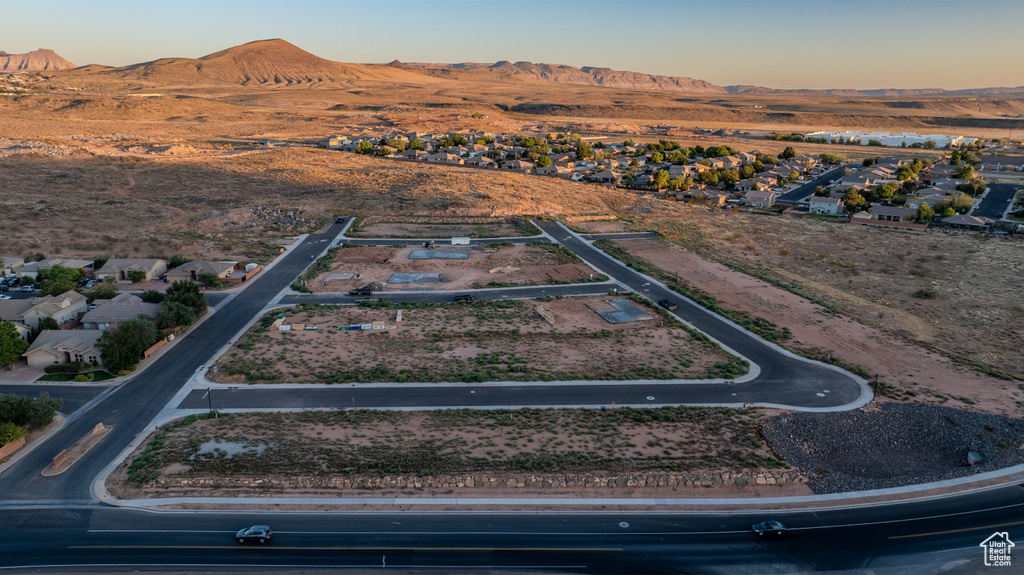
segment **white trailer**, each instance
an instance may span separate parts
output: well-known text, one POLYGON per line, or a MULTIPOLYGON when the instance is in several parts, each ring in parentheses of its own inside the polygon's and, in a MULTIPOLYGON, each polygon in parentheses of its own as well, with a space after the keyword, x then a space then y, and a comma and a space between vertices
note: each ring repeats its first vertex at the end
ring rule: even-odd
POLYGON ((451 237, 451 245, 470 245, 470 237, 451 237))

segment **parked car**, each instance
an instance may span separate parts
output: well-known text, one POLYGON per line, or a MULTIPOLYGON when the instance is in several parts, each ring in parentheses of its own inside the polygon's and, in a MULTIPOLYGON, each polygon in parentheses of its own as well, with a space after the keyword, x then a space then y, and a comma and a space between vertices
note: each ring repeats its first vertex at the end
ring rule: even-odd
POLYGON ((457 295, 454 297, 454 301, 459 302, 463 301, 467 302, 471 302, 474 301, 474 297, 472 295, 466 294, 462 294, 464 295, 457 295))
POLYGON ((344 223, 345 219, 344 217, 339 217, 334 221, 337 223, 344 223))
POLYGON ((88 289, 92 288, 95 284, 95 280, 90 280, 85 284, 84 288, 88 289))
POLYGON ((236 535, 236 540, 240 543, 258 542, 262 544, 270 541, 272 534, 271 528, 269 526, 261 525, 256 525, 248 528, 239 530, 236 535))
POLYGON ((752 530, 759 535, 763 535, 766 533, 775 533, 780 535, 787 529, 781 522, 775 521, 764 521, 766 522, 759 523, 752 526, 752 530))
POLYGON ((11 296, 7 295, 0 295, 0 300, 8 300, 12 299, 11 296))
POLYGON ((9 289, 7 285, 5 284, 0 283, 0 292, 5 292, 9 289))
POLYGON ((372 295, 372 290, 368 288, 356 288, 348 291, 348 295, 353 296, 367 296, 372 295))
POLYGON ((664 308, 670 310, 674 310, 678 307, 673 301, 666 299, 662 299, 657 303, 664 308))
POLYGON ((29 293, 34 291, 34 287, 27 285, 23 286, 21 286, 15 291, 25 293, 29 293))

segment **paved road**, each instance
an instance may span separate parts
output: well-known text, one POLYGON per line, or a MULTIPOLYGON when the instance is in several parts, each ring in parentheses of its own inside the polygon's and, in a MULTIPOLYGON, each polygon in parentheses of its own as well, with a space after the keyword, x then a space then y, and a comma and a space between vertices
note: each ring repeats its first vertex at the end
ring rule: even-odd
POLYGON ((379 298, 385 301, 400 303, 422 302, 431 303, 452 302, 456 295, 472 295, 475 299, 488 300, 534 298, 548 296, 606 295, 612 289, 622 289, 621 285, 614 282, 587 283, 585 284, 534 286, 514 288, 476 289, 456 291, 444 291, 405 289, 397 291, 374 292, 372 296, 351 296, 335 293, 318 293, 286 295, 281 300, 282 304, 291 305, 305 303, 332 304, 354 304, 362 300, 379 298))
POLYGON ((309 255, 319 255, 342 229, 342 224, 334 224, 321 233, 312 235, 286 255, 276 264, 252 280, 243 292, 201 324, 143 372, 117 389, 112 395, 93 409, 69 422, 64 428, 39 448, 30 453, 0 476, 0 492, 4 499, 89 500, 92 479, 131 442, 171 399, 200 366, 209 361, 212 355, 233 337, 309 264, 309 255), (113 426, 113 430, 95 447, 65 473, 50 477, 39 476, 39 472, 49 464, 52 457, 84 436, 99 422, 113 426))
POLYGON ((128 565, 174 566, 180 569, 242 569, 268 572, 285 567, 330 566, 336 569, 386 569, 401 572, 422 572, 705 573, 745 574, 749 573, 864 572, 879 574, 1020 572, 983 567, 980 543, 996 531, 1008 531, 1012 540, 1019 541, 1023 532, 1024 490, 1019 485, 946 499, 836 510, 718 514, 621 512, 536 514, 486 513, 331 513, 277 514, 270 512, 206 512, 152 513, 95 506, 6 506, 0 526, 0 566, 91 565, 104 571, 126 571, 128 565), (277 534, 268 546, 239 546, 231 538, 239 527, 264 523, 271 525, 277 534), (755 536, 749 526, 767 519, 782 520, 790 530, 781 536, 755 536))
POLYGON ((798 187, 783 194, 776 199, 776 204, 788 205, 795 204, 807 197, 813 194, 817 186, 825 186, 832 180, 836 180, 841 177, 846 166, 841 166, 824 173, 814 180, 798 187))
POLYGON ((661 237, 661 235, 655 232, 624 232, 622 233, 585 234, 580 235, 585 239, 592 241, 600 239, 608 239, 612 240, 621 239, 641 239, 650 238, 652 239, 661 237))
POLYGON ((1016 192, 1021 186, 1017 184, 994 183, 989 185, 990 189, 979 205, 971 212, 971 215, 991 218, 995 220, 1001 219, 1006 209, 1011 205, 1011 201, 1014 197, 1016 192))
MULTIPOLYGON (((376 238, 345 238, 342 243, 360 246, 397 246, 422 247, 429 242, 433 242, 439 247, 452 247, 450 237, 432 239, 426 238, 388 238, 384 239, 376 238)), ((528 236, 526 237, 488 238, 476 238, 470 239, 470 245, 483 245, 507 242, 519 244, 525 244, 537 241, 547 242, 546 238, 542 236, 528 236)))
POLYGON ((68 414, 76 411, 108 388, 103 385, 77 385, 55 384, 30 384, 6 384, 0 385, 0 394, 11 394, 29 397, 37 397, 39 393, 44 391, 52 397, 62 399, 64 403, 61 412, 68 414))

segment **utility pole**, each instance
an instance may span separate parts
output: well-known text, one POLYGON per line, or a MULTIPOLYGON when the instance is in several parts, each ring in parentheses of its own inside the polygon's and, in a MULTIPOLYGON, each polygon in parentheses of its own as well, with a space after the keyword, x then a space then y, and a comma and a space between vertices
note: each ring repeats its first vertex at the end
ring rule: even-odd
POLYGON ((209 408, 209 412, 212 414, 213 413, 212 404, 212 388, 207 388, 206 393, 203 397, 208 399, 209 408))

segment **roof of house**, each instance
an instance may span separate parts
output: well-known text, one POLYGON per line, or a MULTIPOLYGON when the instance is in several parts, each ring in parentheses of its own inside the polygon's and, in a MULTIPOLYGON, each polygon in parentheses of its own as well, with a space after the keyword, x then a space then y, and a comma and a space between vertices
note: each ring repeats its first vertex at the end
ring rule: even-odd
POLYGON ((842 199, 838 197, 826 197, 812 196, 809 201, 811 203, 837 205, 842 203, 842 199))
POLYGON ((102 334, 102 330, 42 330, 23 355, 28 355, 40 351, 47 351, 56 355, 63 353, 64 348, 78 352, 92 351, 99 354, 96 343, 102 334))
POLYGON ((21 267, 22 271, 36 271, 49 269, 54 266, 59 265, 66 268, 70 268, 79 269, 93 266, 94 260, 68 259, 46 259, 41 261, 28 263, 21 267))
POLYGON ((874 216, 896 216, 903 217, 917 213, 915 209, 892 206, 875 206, 871 208, 871 214, 874 216))
POLYGON ((778 195, 778 193, 774 191, 770 190, 752 190, 747 193, 745 197, 755 199, 763 198, 765 199, 773 197, 778 195))
POLYGON ((0 257, 0 267, 15 267, 13 266, 21 267, 24 263, 24 258, 20 257, 0 257))
POLYGON ((183 275, 189 275, 194 271, 197 277, 207 273, 212 273, 219 276, 225 272, 234 268, 236 262, 221 262, 199 261, 188 262, 169 271, 165 274, 170 276, 183 275))
POLYGON ((85 301, 86 297, 75 291, 69 291, 57 296, 44 296, 26 299, 14 299, 0 301, 0 321, 20 322, 27 313, 34 311, 44 316, 51 316, 59 311, 85 301))
POLYGON ((166 260, 156 259, 120 259, 110 258, 100 269, 95 272, 96 275, 102 275, 115 274, 122 271, 129 270, 135 270, 148 272, 153 270, 161 261, 166 264, 166 260))
POLYGON ((161 304, 143 302, 140 297, 127 293, 123 293, 109 300, 95 300, 96 308, 85 313, 82 318, 82 323, 107 324, 137 318, 140 314, 154 318, 161 304))
POLYGON ((993 224, 995 220, 985 217, 966 215, 955 215, 941 219, 942 223, 949 224, 975 226, 989 226, 993 224))

